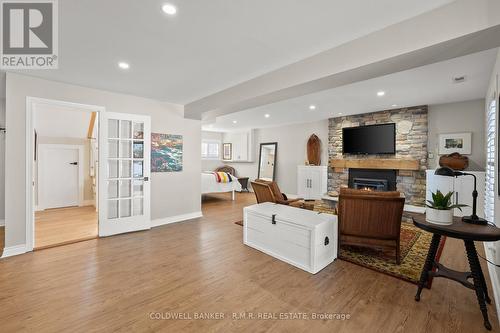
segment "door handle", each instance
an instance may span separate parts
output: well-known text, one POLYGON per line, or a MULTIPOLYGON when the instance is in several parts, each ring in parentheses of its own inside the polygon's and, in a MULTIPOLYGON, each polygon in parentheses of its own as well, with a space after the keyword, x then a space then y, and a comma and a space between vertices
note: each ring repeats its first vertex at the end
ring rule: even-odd
POLYGON ((144 177, 143 180, 145 181, 149 181, 149 177, 144 177))
POLYGON ((78 162, 71 162, 68 164, 73 165, 78 165, 78 162))

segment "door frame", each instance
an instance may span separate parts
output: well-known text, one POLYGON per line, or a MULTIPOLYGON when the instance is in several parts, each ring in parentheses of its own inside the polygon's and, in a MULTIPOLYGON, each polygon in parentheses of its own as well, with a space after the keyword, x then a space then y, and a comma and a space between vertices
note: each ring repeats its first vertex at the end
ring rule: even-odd
MULTIPOLYGON (((33 177, 34 141, 34 124, 33 117, 37 105, 45 104, 79 109, 79 110, 91 112, 97 112, 98 119, 99 133, 98 141, 100 145, 105 142, 102 131, 104 112, 106 111, 105 107, 96 105, 76 103, 58 100, 33 97, 27 95, 26 100, 26 112, 25 116, 26 120, 25 126, 26 134, 25 176, 25 206, 26 252, 33 251, 35 236, 35 219, 34 214, 35 210, 34 201, 34 181, 33 177)), ((104 186, 102 179, 104 164, 99 162, 98 192, 102 193, 104 186)), ((99 161, 104 161, 104 149, 99 149, 99 161)))
POLYGON ((82 207, 84 203, 84 173, 83 169, 84 155, 84 145, 53 144, 38 144, 39 151, 38 158, 37 181, 38 185, 37 189, 38 195, 38 209, 42 210, 46 209, 46 204, 41 198, 41 194, 45 188, 46 182, 43 176, 43 172, 45 169, 43 166, 41 157, 47 150, 52 149, 65 149, 78 150, 78 186, 77 190, 78 194, 77 205, 82 207))

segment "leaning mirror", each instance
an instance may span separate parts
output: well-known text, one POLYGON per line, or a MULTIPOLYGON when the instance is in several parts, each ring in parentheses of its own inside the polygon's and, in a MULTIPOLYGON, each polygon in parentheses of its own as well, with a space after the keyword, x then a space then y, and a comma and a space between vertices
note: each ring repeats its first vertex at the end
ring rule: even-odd
POLYGON ((275 178, 276 168, 277 141, 273 143, 261 143, 260 146, 259 165, 258 174, 258 178, 263 180, 274 181, 275 178))

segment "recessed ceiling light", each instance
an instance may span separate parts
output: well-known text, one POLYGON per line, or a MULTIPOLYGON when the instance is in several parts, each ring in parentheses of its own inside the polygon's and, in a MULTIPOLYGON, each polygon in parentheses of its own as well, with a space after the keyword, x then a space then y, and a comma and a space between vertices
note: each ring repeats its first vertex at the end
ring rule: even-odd
POLYGON ((237 120, 233 120, 233 124, 236 124, 237 122, 237 120))
POLYGON ((128 63, 124 62, 119 62, 118 64, 119 68, 123 69, 125 70, 130 68, 130 65, 128 63))
POLYGON ((397 107, 399 105, 395 104, 392 104, 392 107, 397 107))
POLYGON ((265 116, 264 114, 265 118, 270 118, 270 114, 265 114, 265 116))
POLYGON ((315 110, 316 108, 316 106, 314 105, 310 105, 309 108, 311 110, 315 110))
POLYGON ((162 7, 163 12, 164 12, 169 15, 175 15, 177 11, 177 9, 174 5, 170 4, 164 4, 162 7))
POLYGON ((381 97, 385 95, 385 91, 378 91, 377 94, 377 96, 381 97))
POLYGON ((344 113, 340 112, 339 111, 338 115, 342 115, 344 113))

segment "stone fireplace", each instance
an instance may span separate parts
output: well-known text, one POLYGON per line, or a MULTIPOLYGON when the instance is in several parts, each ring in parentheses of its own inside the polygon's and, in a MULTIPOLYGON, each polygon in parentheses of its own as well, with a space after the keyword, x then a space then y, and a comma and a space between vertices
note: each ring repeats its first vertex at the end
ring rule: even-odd
POLYGON ((328 181, 328 191, 339 191, 341 186, 348 186, 354 188, 354 179, 351 175, 352 171, 364 168, 369 169, 374 169, 378 172, 392 172, 390 178, 380 177, 380 175, 357 175, 356 178, 361 178, 356 186, 371 185, 366 187, 375 187, 379 189, 386 186, 383 184, 371 183, 375 180, 386 179, 388 190, 398 190, 405 195, 407 204, 421 206, 425 205, 426 187, 425 170, 427 169, 428 113, 427 105, 412 107, 334 118, 329 119, 329 144, 328 148, 329 160, 341 160, 347 163, 340 168, 329 168, 328 181), (396 123, 396 155, 354 155, 342 154, 342 128, 385 123, 396 123), (411 168, 406 166, 398 167, 398 163, 408 163, 415 163, 411 168), (358 161, 369 162, 367 167, 358 161))
POLYGON ((348 172, 349 176, 348 180, 348 184, 349 188, 358 189, 372 190, 377 191, 392 191, 396 190, 396 170, 385 170, 363 169, 359 169, 351 168, 348 172))

